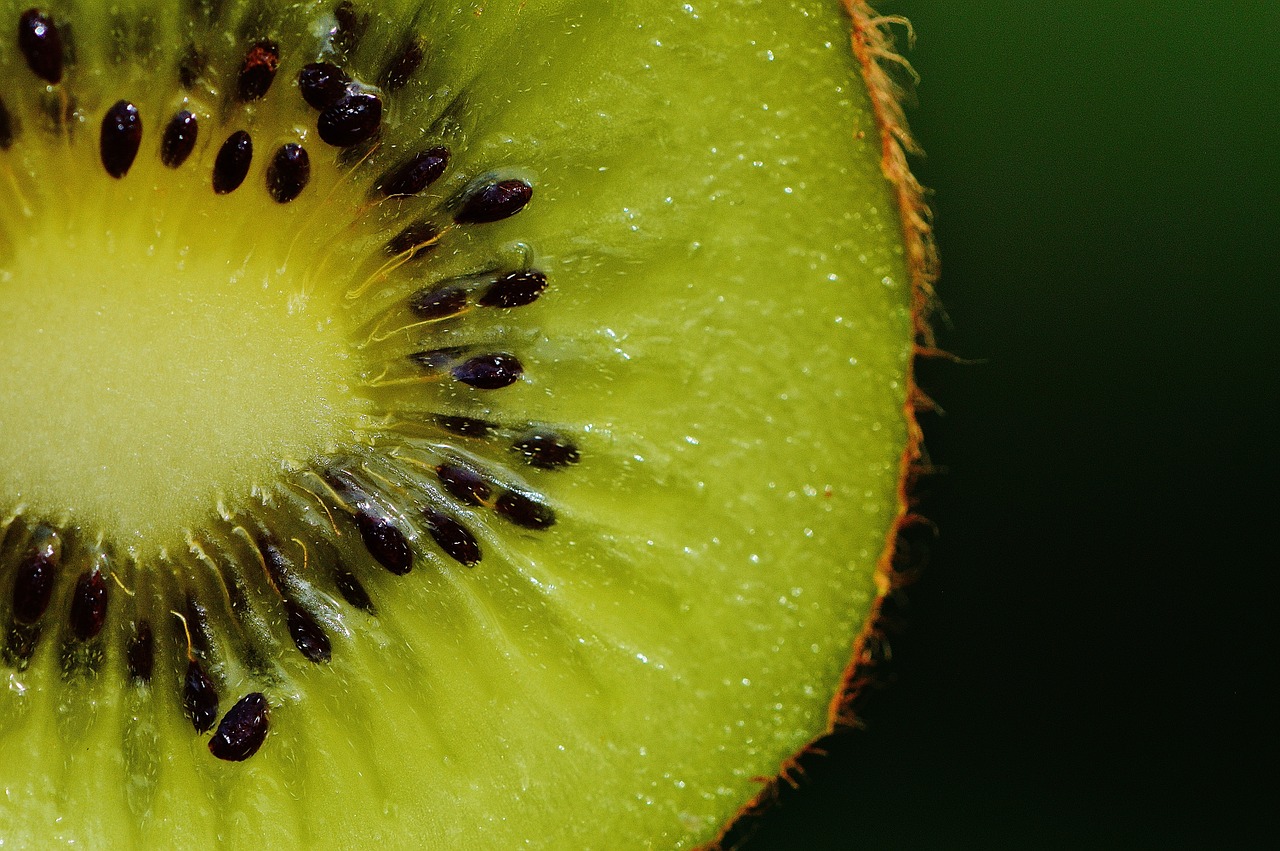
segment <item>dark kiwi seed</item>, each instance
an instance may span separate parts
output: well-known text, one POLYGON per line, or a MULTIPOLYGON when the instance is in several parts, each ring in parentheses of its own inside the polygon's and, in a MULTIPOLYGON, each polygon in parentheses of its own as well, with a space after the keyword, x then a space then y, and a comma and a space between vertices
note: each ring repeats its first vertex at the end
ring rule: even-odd
POLYGON ((102 163, 108 174, 117 179, 122 178, 127 174, 135 159, 140 146, 142 135, 142 119, 136 106, 125 100, 119 100, 104 115, 101 127, 100 144, 100 154, 102 163))
POLYGON ((387 197, 413 195, 423 191, 442 176, 448 165, 450 156, 449 151, 443 147, 436 147, 418 153, 383 177, 379 184, 382 194, 387 197))
POLYGON ((216 758, 228 761, 243 761, 254 755, 265 741, 269 726, 269 704, 263 694, 254 692, 239 700, 224 716, 208 745, 210 751, 216 758))
POLYGON ((329 639, 320 624, 303 608, 291 600, 285 600, 285 607, 288 630, 296 646, 305 658, 314 663, 328 663, 331 658, 331 645, 329 639))
POLYGON ((495 505, 496 511, 507 520, 521 527, 534 530, 544 530, 555 524, 555 514, 551 508, 522 493, 514 491, 507 491, 500 496, 495 505))
POLYGON ((154 642, 152 630, 148 621, 143 620, 138 623, 135 634, 129 643, 126 652, 126 659, 129 677, 136 682, 150 682, 152 675, 154 660, 154 642))
POLYGON ((32 72, 50 84, 57 84, 62 80, 64 59, 62 39, 57 26, 48 14, 32 7, 19 17, 18 30, 18 40, 19 46, 32 72))
POLYGON ((193 596, 187 596, 184 618, 185 630, 178 633, 189 640, 191 648, 201 656, 208 656, 212 645, 212 636, 208 622, 208 614, 206 608, 193 596))
POLYGON ((467 307, 467 292, 461 288, 450 286, 434 290, 422 290, 410 298, 409 305, 411 311, 422 319, 440 319, 458 315, 467 307))
POLYGON ((184 709, 197 732, 205 732, 212 728, 217 719, 218 698, 215 686, 201 664, 192 658, 189 662, 185 678, 182 697, 184 709))
POLYGON ((6 150, 10 148, 14 140, 13 124, 9 111, 1 98, 0 100, 0 150, 6 150))
POLYGON ((18 566, 12 593, 13 617, 18 624, 32 625, 42 617, 48 605, 57 577, 59 557, 49 546, 43 546, 25 558, 18 566))
POLYGON ((372 602, 365 588, 353 574, 342 568, 335 570, 335 585, 342 596, 350 605, 367 612, 372 612, 373 608, 372 602))
POLYGON ((348 147, 367 140, 376 134, 380 124, 382 115, 382 103, 380 97, 367 93, 354 93, 344 95, 321 112, 317 127, 321 139, 329 145, 337 147, 348 147))
POLYGON ((541 272, 533 270, 514 272, 504 275, 487 288, 478 301, 481 306, 499 308, 514 308, 528 305, 536 301, 547 286, 546 276, 541 272))
POLYGON ((400 530, 387 519, 377 516, 365 510, 361 510, 356 513, 355 518, 361 537, 366 549, 375 560, 393 574, 402 575, 409 573, 412 567, 413 554, 408 541, 400 530))
POLYGON ((108 585, 100 570, 95 569, 83 573, 77 581, 73 594, 70 612, 70 622, 73 632, 79 641, 87 641, 97 636, 105 624, 108 600, 108 585))
POLYGON ((269 194, 278 203, 287 203, 295 199, 306 187, 310 179, 311 169, 308 153, 300 144, 288 143, 278 149, 268 166, 266 177, 269 194))
POLYGON ((268 91, 276 75, 280 57, 278 45, 271 41, 261 41, 254 44, 247 53, 237 79, 237 91, 240 101, 249 102, 261 99, 268 91))
POLYGON ((523 372, 523 366, 514 355, 500 352, 478 355, 453 368, 450 372, 456 380, 478 389, 487 390, 495 390, 510 386, 518 380, 523 372))
POLYGON ((435 248, 440 232, 431 222, 421 221, 409 225, 387 243, 385 248, 389 255, 397 256, 408 253, 408 259, 412 259, 435 248))
POLYGON ((337 25, 332 36, 334 47, 343 54, 348 54, 354 49, 356 44, 362 35, 367 24, 367 16, 361 16, 355 11, 354 4, 348 0, 344 0, 337 5, 334 11, 334 15, 337 25))
POLYGON ((524 460, 531 466, 541 469, 555 469, 578 463, 581 455, 575 445, 550 432, 534 431, 522 437, 514 443, 512 448, 523 456, 524 460))
POLYGON ((420 38, 414 37, 407 42, 400 52, 385 69, 381 78, 382 86, 391 92, 397 91, 405 86, 421 65, 424 57, 424 46, 420 38))
POLYGON ((408 355, 409 359, 421 367, 428 370, 440 370, 453 365, 466 350, 462 347, 447 347, 438 349, 415 352, 408 355))
POLYGON ((178 168, 185 162, 193 151, 198 137, 198 118, 188 110, 181 110, 171 119, 164 132, 161 143, 161 161, 168 168, 178 168))
POLYGON ((238 188, 246 178, 251 163, 253 149, 251 136, 245 131, 241 130, 231 134, 221 147, 216 157, 213 172, 213 188, 216 194, 227 194, 238 188))
POLYGON ((440 415, 435 418, 435 422, 446 431, 458 436, 478 438, 487 436, 498 430, 498 425, 483 420, 460 416, 440 415))
POLYGON ((446 464, 436 467, 437 474, 446 491, 464 504, 478 507, 490 498, 492 488, 482 477, 473 471, 459 466, 446 464))
POLYGON ((472 191, 465 199, 454 220, 460 223, 485 223, 499 221, 519 213, 528 203, 532 196, 532 187, 527 182, 517 179, 508 179, 487 184, 472 191))
POLYGON ((344 94, 350 79, 338 66, 327 62, 317 62, 304 65, 298 75, 298 85, 304 101, 315 109, 322 110, 334 103, 344 94))
POLYGON ((481 560, 481 553, 479 545, 472 533, 458 521, 438 511, 428 510, 424 512, 427 529, 435 541, 446 554, 459 563, 469 567, 478 564, 481 560))

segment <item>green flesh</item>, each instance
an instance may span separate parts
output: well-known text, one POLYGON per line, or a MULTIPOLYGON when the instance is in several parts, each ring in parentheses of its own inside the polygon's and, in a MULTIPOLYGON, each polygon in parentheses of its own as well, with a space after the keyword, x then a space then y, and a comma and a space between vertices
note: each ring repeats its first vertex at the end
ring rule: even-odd
MULTIPOLYGON (((63 83, 86 118, 70 138, 45 124, 43 85, 28 69, 10 33, 25 4, 0 9, 0 95, 20 126, 0 166, 0 521, 17 532, 41 521, 106 544, 126 593, 114 582, 99 664, 61 672, 71 578, 58 585, 30 665, 0 665, 0 836, 15 845, 300 846, 667 848, 706 842, 782 760, 825 727, 827 707, 875 593, 874 571, 897 511, 913 298, 894 190, 880 171, 879 136, 839 2, 520 2, 385 4, 344 69, 372 83, 412 26, 428 43, 425 67, 387 101, 381 149, 359 167, 315 137, 316 112, 301 101, 294 79, 319 48, 312 3, 245 25, 242 3, 226 0, 219 38, 191 26, 176 4, 125 3, 116 17, 89 2, 42 5, 74 30, 76 60, 63 83), (235 540, 230 527, 259 516, 286 541, 325 526, 315 503, 281 482, 305 482, 308 468, 354 457, 399 482, 381 494, 414 542, 414 571, 397 577, 375 565, 343 517, 339 549, 378 607, 374 616, 347 605, 312 563, 297 562, 306 600, 334 643, 331 663, 310 664, 291 645, 278 606, 256 604, 269 663, 248 663, 215 615, 220 715, 247 691, 267 694, 272 728, 262 749, 243 764, 215 760, 181 709, 184 655, 171 636, 191 540, 235 540), (486 174, 528 179, 534 201, 509 221, 449 229, 434 252, 352 291, 389 259, 380 246, 419 214, 447 223, 446 201, 486 174), (550 285, 539 301, 371 338, 409 323, 405 299, 433 281, 528 263, 545 272, 550 285), (532 532, 444 498, 425 466, 458 456, 555 508, 556 525, 532 532), (416 374, 403 356, 420 349, 470 344, 518 355, 526 370, 511 388, 481 392, 449 380, 373 386, 416 374), (550 428, 577 444, 582 461, 559 471, 525 466, 502 439, 459 438, 422 425, 439 413, 550 428), (196 154, 176 172, 158 162, 160 130, 184 100, 174 68, 192 34, 203 39, 220 96, 192 95, 202 121, 196 154), (451 148, 450 170, 422 197, 367 207, 370 182, 398 159, 435 143, 451 148), (145 120, 139 158, 124 180, 109 178, 98 159, 98 128, 107 106, 128 97, 145 120), (281 70, 265 99, 251 108, 223 102, 249 43, 267 34, 281 44, 281 70), (279 144, 301 140, 312 156, 312 183, 292 204, 276 205, 264 190, 264 165, 279 144), (470 569, 440 554, 415 511, 438 503, 474 533, 485 555, 470 569), (219 198, 208 186, 218 144, 242 127, 254 135, 255 161, 242 188, 219 198), (123 646, 143 608, 157 626, 156 678, 146 687, 128 681, 123 646), (154 50, 114 65, 114 30, 154 50)), ((9 621, 13 568, 23 551, 0 552, 0 616, 9 621)))

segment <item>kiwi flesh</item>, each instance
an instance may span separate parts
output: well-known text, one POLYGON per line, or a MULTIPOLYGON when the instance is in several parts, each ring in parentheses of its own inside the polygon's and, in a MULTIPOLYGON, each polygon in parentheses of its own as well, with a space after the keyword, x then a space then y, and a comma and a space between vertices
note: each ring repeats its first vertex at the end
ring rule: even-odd
POLYGON ((709 841, 779 765, 829 725, 828 705, 883 583, 877 572, 904 513, 902 462, 914 452, 910 363, 919 328, 919 232, 894 163, 883 91, 868 83, 867 11, 826 2, 338 2, 0 2, 0 265, 0 837, 19 848, 75 841, 95 846, 687 847, 709 841))

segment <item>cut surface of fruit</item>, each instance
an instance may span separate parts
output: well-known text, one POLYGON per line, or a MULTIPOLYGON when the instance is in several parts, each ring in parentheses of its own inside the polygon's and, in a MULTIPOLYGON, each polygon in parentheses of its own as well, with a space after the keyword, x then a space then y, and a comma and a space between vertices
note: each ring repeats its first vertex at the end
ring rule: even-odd
POLYGON ((825 0, 678 2, 205 2, 80 2, 0 6, 0 329, 0 836, 21 847, 74 841, 96 846, 688 848, 707 841, 781 763, 823 729, 853 641, 877 597, 876 570, 902 507, 900 463, 913 444, 907 409, 917 301, 897 185, 886 177, 876 105, 850 44, 851 17, 825 0))

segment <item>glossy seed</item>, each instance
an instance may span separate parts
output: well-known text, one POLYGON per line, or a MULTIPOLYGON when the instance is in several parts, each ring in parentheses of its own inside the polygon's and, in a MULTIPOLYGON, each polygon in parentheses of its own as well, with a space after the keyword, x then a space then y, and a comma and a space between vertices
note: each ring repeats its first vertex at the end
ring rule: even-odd
POLYGON ((443 175, 447 168, 450 156, 449 151, 443 147, 436 147, 419 153, 383 177, 379 184, 381 193, 385 196, 408 196, 422 192, 443 175))
POLYGON ((47 547, 42 547, 25 558, 17 567, 12 594, 13 618, 17 623, 27 625, 33 624, 41 618, 47 609, 57 577, 59 560, 56 552, 47 547))
POLYGON ((73 632, 78 640, 87 641, 97 636, 105 624, 108 600, 108 585, 101 571, 95 569, 84 573, 78 579, 73 594, 70 612, 70 622, 73 632))
POLYGON ((264 743, 269 727, 269 704, 263 694, 255 692, 243 697, 226 713, 208 744, 209 752, 218 759, 229 761, 243 761, 254 755, 264 743))
POLYGON ((483 478, 473 471, 454 465, 441 465, 436 468, 437 474, 446 491, 464 504, 478 507, 488 501, 491 495, 491 487, 483 478))
POLYGON ((507 491, 500 496, 495 505, 496 511, 507 520, 519 526, 534 530, 544 530, 555 524, 555 515, 552 509, 544 504, 516 491, 507 491))
POLYGON ((0 150, 7 150, 12 146, 14 139, 14 129, 10 113, 2 99, 0 99, 0 150))
POLYGON ((63 75, 63 43, 57 26, 48 14, 40 10, 32 8, 23 13, 19 18, 18 29, 18 43, 31 71, 50 84, 59 84, 63 75))
POLYGON ((383 87, 391 92, 397 91, 406 85, 421 65, 424 57, 424 46, 420 38, 415 37, 406 43, 394 60, 387 66, 381 78, 383 87))
POLYGON ((481 306, 499 308, 514 308, 528 305, 536 301, 547 286, 546 276, 541 272, 533 270, 514 272, 504 275, 487 288, 479 300, 481 306))
POLYGON ((314 663, 328 663, 331 658, 331 645, 329 639, 321 626, 307 611, 291 600, 286 600, 285 605, 287 626, 295 645, 305 658, 314 663))
POLYGON ((311 171, 309 156, 305 148, 295 143, 287 143, 278 149, 268 167, 266 177, 269 194, 278 203, 287 203, 298 197, 309 182, 311 171))
POLYGON ((446 431, 458 436, 475 438, 488 436, 498 430, 498 425, 479 419, 460 416, 440 415, 435 418, 435 422, 446 431))
POLYGON ((453 368, 450 372, 456 380, 481 390, 493 390, 507 387, 518 381, 523 372, 523 366, 515 356, 508 353, 490 353, 473 357, 453 368))
POLYGON ((346 87, 350 80, 349 76, 335 65, 326 61, 306 64, 299 73, 298 83, 301 94, 306 103, 317 110, 322 110, 336 102, 346 91, 346 87))
POLYGON ((135 635, 129 643, 126 652, 126 659, 129 676, 133 681, 144 683, 150 682, 152 676, 154 660, 154 643, 152 630, 148 621, 144 620, 139 622, 135 635))
POLYGON ((161 144, 161 161, 168 168, 178 168, 185 162, 193 151, 198 137, 198 118, 188 110, 181 110, 171 119, 164 132, 161 144))
POLYGON ((241 102, 249 102, 261 99, 266 94, 274 79, 278 68, 280 55, 278 45, 271 41, 260 41, 252 46, 247 53, 239 73, 237 84, 237 93, 241 102))
POLYGON ((577 463, 580 459, 579 452, 575 445, 550 432, 532 432, 522 437, 514 443, 512 448, 523 456, 524 460, 531 466, 541 469, 555 469, 577 463))
POLYGON ((135 159, 140 146, 143 130, 141 117, 137 107, 125 100, 119 100, 105 114, 101 125, 100 142, 100 155, 102 163, 108 174, 117 179, 122 178, 127 174, 135 159))
POLYGON ((470 531, 455 519, 437 511, 427 510, 424 515, 428 532, 443 551, 450 557, 464 566, 473 566, 481 562, 481 551, 478 543, 470 531))
POLYGON ((455 215, 455 220, 459 223, 486 223, 505 219, 518 213, 528 204, 532 196, 532 187, 525 180, 509 179, 483 185, 467 196, 461 208, 455 215))
POLYGON ((365 511, 359 511, 355 516, 357 525, 366 549, 375 560, 389 571, 397 575, 405 575, 411 570, 413 557, 408 541, 400 530, 388 520, 365 511))
POLYGON ((351 605, 363 611, 369 612, 373 610, 372 602, 366 590, 356 577, 347 570, 340 568, 335 573, 335 583, 342 597, 351 605))
POLYGON ((437 245, 440 234, 437 228, 429 222, 421 221, 410 224, 388 242, 385 247, 386 252, 394 257, 406 254, 406 259, 413 259, 433 250, 437 245))
POLYGON ((197 732, 205 732, 212 728, 217 719, 218 698, 215 686, 201 664, 195 660, 190 660, 188 666, 183 689, 183 707, 197 732))
POLYGON ((216 157, 213 170, 213 188, 216 194, 227 194, 237 189, 245 180, 252 160, 253 148, 251 136, 245 131, 241 130, 231 134, 221 147, 216 157))
POLYGON ((420 291, 412 296, 409 302, 409 309, 421 319, 435 320, 455 316, 463 312, 467 306, 467 292, 461 288, 449 286, 440 289, 420 291))
POLYGON ((375 135, 381 122, 382 110, 381 100, 375 95, 367 93, 355 93, 344 95, 321 112, 317 127, 321 139, 329 145, 337 147, 348 147, 367 140, 375 135))

